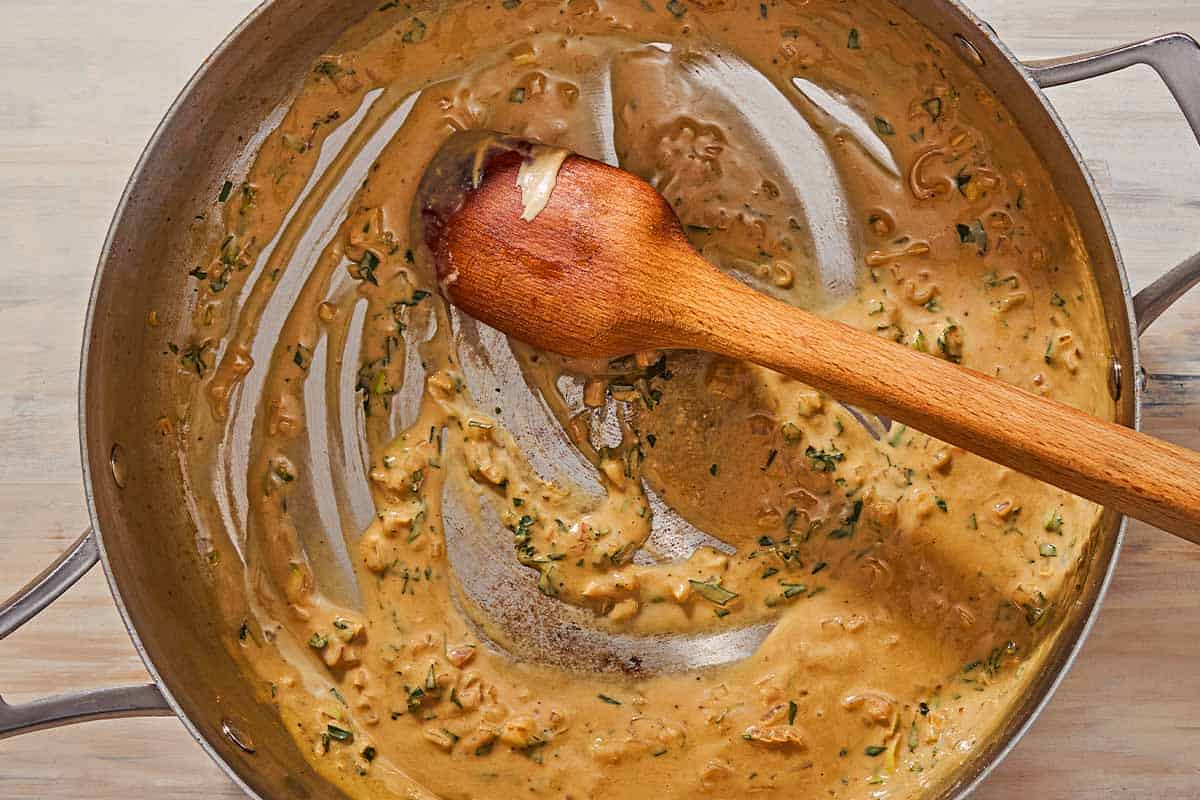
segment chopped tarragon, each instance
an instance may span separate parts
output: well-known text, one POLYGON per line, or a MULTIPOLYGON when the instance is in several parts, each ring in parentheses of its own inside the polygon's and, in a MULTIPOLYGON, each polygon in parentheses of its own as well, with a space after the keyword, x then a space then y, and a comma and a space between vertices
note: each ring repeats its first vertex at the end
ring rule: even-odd
POLYGON ((738 594, 727 589, 715 581, 703 581, 689 580, 689 583, 696 592, 706 599, 720 606, 724 606, 739 596, 738 594))

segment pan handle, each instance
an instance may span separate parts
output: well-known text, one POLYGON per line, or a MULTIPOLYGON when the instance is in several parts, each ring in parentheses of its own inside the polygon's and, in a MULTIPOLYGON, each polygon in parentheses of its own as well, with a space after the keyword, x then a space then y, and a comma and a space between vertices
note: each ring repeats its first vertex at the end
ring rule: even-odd
MULTIPOLYGON (((121 717, 170 715, 174 713, 155 684, 145 684, 63 694, 11 706, 0 697, 0 739, 77 722, 121 717)), ((77 539, 73 545, 40 574, 0 605, 0 639, 7 637, 57 599, 99 561, 99 548, 92 531, 88 529, 77 539)))
MULTIPOLYGON (((1154 69, 1166 85, 1183 113, 1196 137, 1200 142, 1200 43, 1186 33, 1171 33, 1107 49, 1062 57, 1025 62, 1025 66, 1036 83, 1043 88, 1072 83, 1113 72, 1138 64, 1144 64, 1154 69)), ((1179 264, 1136 294, 1133 301, 1138 334, 1142 333, 1172 304, 1200 281, 1200 252, 1179 264)))

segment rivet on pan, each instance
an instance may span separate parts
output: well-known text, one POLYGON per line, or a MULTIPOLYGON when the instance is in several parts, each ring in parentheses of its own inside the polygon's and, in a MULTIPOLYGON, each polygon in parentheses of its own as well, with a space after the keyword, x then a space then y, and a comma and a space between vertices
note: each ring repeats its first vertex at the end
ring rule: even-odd
POLYGON ((1122 393, 1122 377, 1123 371, 1120 362, 1113 358, 1110 364, 1108 389, 1114 401, 1119 401, 1122 393))
POLYGON ((238 747, 245 752, 251 754, 255 753, 255 747, 252 740, 227 718, 222 720, 222 732, 238 747))
POLYGON ((119 488, 125 488, 127 480, 127 469, 124 458, 124 452, 122 447, 118 443, 114 443, 110 452, 110 467, 114 480, 119 488))
POLYGON ((969 61, 977 66, 983 66, 985 62, 984 58, 970 41, 960 34, 954 34, 954 39, 959 48, 969 61))

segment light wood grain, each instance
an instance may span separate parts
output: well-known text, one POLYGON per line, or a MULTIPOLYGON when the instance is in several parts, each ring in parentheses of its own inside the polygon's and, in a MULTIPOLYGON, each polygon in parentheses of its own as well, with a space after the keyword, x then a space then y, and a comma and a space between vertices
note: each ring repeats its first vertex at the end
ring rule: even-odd
MULTIPOLYGON (((85 526, 75 427, 77 353, 88 289, 105 226, 137 154, 166 106, 202 58, 253 5, 252 0, 153 0, 96 3, 2 0, 4 24, 0 37, 0 251, 6 259, 0 273, 0 532, 0 593, 16 589, 85 526)), ((1196 798, 1200 791, 1200 549, 1142 525, 1134 525, 1107 602, 1082 656, 1033 730, 975 796, 982 798, 1196 798)), ((1104 192, 1136 289, 1200 246, 1200 152, 1166 91, 1148 70, 1131 71, 1051 93, 1104 192)), ((0 742, 0 798, 235 798, 241 796, 174 719, 101 722, 0 742)), ((146 679, 99 574, 92 574, 45 615, 0 644, 0 690, 20 700, 42 692, 146 679)), ((1200 36, 1200 11, 1192 0, 978 0, 973 5, 1023 58, 1057 55, 1178 29, 1200 36)), ((1143 340, 1148 377, 1146 428, 1152 434, 1200 450, 1200 293, 1194 293, 1157 323, 1143 340)))

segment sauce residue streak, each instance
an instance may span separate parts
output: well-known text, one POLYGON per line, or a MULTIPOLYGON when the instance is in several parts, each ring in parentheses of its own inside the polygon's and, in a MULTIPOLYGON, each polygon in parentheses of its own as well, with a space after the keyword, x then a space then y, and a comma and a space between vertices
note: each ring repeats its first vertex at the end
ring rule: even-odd
POLYGON ((566 150, 617 164, 651 181, 676 210, 700 253, 763 292, 1111 419, 1104 324, 1077 228, 1009 114, 945 45, 888 2, 506 0, 502 3, 383 4, 319 61, 264 137, 250 169, 221 188, 222 222, 200 267, 191 339, 170 351, 196 398, 180 423, 181 463, 202 499, 195 510, 207 575, 220 587, 228 641, 316 768, 354 797, 702 797, 909 797, 941 784, 989 738, 1027 686, 1094 545, 1098 507, 900 426, 886 428, 808 387, 753 366, 694 352, 637 353, 605 364, 568 361, 508 341, 446 306, 408 236, 413 196, 427 161, 453 131, 491 128, 546 143, 521 173, 526 219, 545 207, 566 150))

